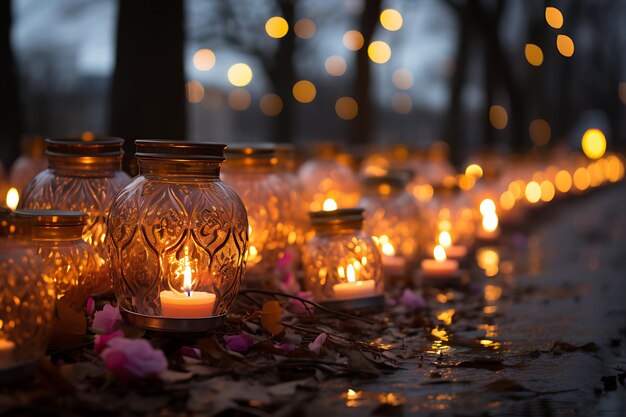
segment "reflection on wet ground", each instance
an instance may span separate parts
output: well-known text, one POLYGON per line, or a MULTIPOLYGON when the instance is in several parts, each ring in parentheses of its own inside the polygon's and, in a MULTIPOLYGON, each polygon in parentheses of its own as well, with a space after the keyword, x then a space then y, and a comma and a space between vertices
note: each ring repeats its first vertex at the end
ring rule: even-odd
POLYGON ((405 337, 404 344, 412 354, 406 354, 403 369, 356 386, 346 379, 330 380, 323 385, 322 393, 309 409, 320 415, 343 404, 342 415, 389 415, 538 416, 626 416, 626 390, 624 383, 626 364, 626 212, 626 187, 620 185, 579 200, 565 202, 547 211, 531 212, 523 230, 519 228, 506 234, 499 245, 477 249, 472 282, 463 289, 425 290, 434 326, 425 333, 405 337))

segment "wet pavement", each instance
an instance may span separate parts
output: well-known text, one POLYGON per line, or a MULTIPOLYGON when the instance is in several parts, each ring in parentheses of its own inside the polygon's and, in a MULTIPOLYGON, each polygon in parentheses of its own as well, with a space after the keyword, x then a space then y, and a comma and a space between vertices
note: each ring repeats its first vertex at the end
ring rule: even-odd
POLYGON ((402 369, 369 381, 332 379, 324 383, 316 399, 305 407, 309 415, 368 415, 539 416, 626 416, 626 390, 624 383, 626 360, 626 186, 620 184, 579 198, 575 198, 529 212, 524 224, 506 232, 497 246, 477 251, 478 262, 484 268, 472 270, 472 282, 467 288, 424 291, 429 301, 430 312, 440 322, 429 335, 407 336, 404 342, 409 352, 402 369))

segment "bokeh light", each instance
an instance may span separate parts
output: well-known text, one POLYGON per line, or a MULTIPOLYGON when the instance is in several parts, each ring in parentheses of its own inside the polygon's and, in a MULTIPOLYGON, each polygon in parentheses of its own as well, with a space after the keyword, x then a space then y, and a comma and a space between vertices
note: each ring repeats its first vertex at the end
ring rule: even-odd
POLYGON ((278 16, 274 16, 267 20, 265 26, 266 33, 273 38, 280 38, 284 37, 287 33, 289 28, 288 22, 282 17, 278 16))
POLYGON ((332 55, 326 59, 324 65, 326 70, 330 75, 335 76, 339 76, 344 75, 347 69, 347 65, 346 61, 342 56, 338 55, 332 55))
POLYGON ((404 68, 400 68, 395 70, 392 74, 392 82, 395 87, 399 89, 405 90, 409 89, 413 86, 414 80, 412 73, 408 69, 404 68))
POLYGON ((283 105, 282 99, 276 94, 272 93, 268 93, 261 97, 259 104, 261 111, 264 115, 272 117, 278 115, 282 111, 283 105))
POLYGON ((471 164, 466 167, 465 171, 465 175, 470 176, 476 178, 481 178, 483 175, 483 170, 481 166, 477 164, 471 164))
POLYGON ((489 119, 492 126, 496 129, 500 130, 506 128, 508 121, 508 115, 506 110, 503 106, 499 105, 492 105, 489 110, 489 119))
POLYGON ((200 71, 208 71, 214 67, 216 61, 216 57, 213 51, 209 49, 200 49, 194 54, 193 59, 193 63, 196 69, 200 71))
POLYGON ((193 80, 186 83, 186 95, 188 102, 193 104, 201 102, 204 96, 204 88, 202 84, 197 81, 193 80))
POLYGON ((545 12, 545 19, 549 26, 556 29, 560 29, 563 25, 563 16, 560 10, 554 7, 546 7, 545 12))
POLYGON ((392 99, 392 106, 395 111, 400 114, 408 114, 412 111, 413 101, 410 95, 404 92, 403 92, 393 94, 392 99))
POLYGON ((574 172, 573 181, 575 188, 581 191, 586 190, 590 185, 590 176, 586 168, 580 167, 574 172))
POLYGON ((540 184, 535 181, 531 181, 526 185, 525 192, 525 196, 528 202, 533 203, 533 204, 539 202, 541 198, 541 189, 540 184))
POLYGON ((391 49, 388 44, 382 41, 375 41, 370 43, 368 47, 368 56, 374 63, 381 64, 388 62, 391 57, 391 49))
POLYGON ((569 172, 565 170, 560 170, 555 177, 555 181, 556 189, 560 192, 565 193, 570 191, 572 184, 572 180, 571 176, 569 172))
POLYGON ((403 19, 401 13, 394 9, 386 9, 381 12, 380 17, 380 22, 383 27, 387 30, 392 31, 397 31, 402 27, 403 23, 403 19))
POLYGON ((335 111, 338 117, 344 120, 352 120, 357 116, 358 112, 358 104, 354 98, 348 97, 341 97, 336 101, 335 106, 335 111))
POLYGON ((311 81, 305 80, 301 80, 296 82, 292 90, 294 97, 298 102, 303 103, 310 103, 315 99, 316 95, 316 90, 315 86, 311 81))
POLYGON ((297 37, 304 39, 309 39, 313 37, 316 32, 316 26, 313 20, 306 18, 302 18, 297 21, 294 26, 294 31, 297 37))
POLYGON ((507 190, 502 193, 500 197, 500 206, 503 210, 507 211, 512 209, 515 205, 516 199, 512 192, 511 192, 507 190))
POLYGON ((484 216, 485 216, 489 214, 495 213, 496 209, 496 206, 493 200, 489 198, 482 200, 479 207, 480 214, 484 216))
POLYGON ((593 159, 598 159, 602 157, 605 153, 607 144, 606 143, 606 139, 604 134, 601 130, 594 128, 586 130, 583 135, 581 143, 582 148, 583 152, 588 158, 593 159))
POLYGON ((236 111, 243 111, 249 108, 251 102, 251 98, 250 93, 246 90, 242 88, 238 88, 231 91, 228 95, 228 103, 231 108, 236 111))
POLYGON ((540 146, 544 146, 548 144, 551 138, 551 128, 549 124, 546 120, 542 119, 535 119, 530 123, 529 128, 529 132, 531 139, 535 145, 540 146))
POLYGON ((542 65, 544 57, 542 49, 538 45, 528 43, 525 47, 525 56, 528 63, 533 66, 538 67, 542 65))
POLYGON ((559 52, 562 55, 566 57, 571 57, 574 53, 574 43, 572 39, 567 35, 559 34, 557 37, 557 48, 559 52))
POLYGON ((249 84, 253 77, 253 73, 249 65, 242 63, 236 63, 229 68, 227 75, 229 82, 234 86, 239 87, 243 87, 249 84))
POLYGON ((362 48, 364 44, 364 40, 363 36, 359 31, 355 30, 351 30, 346 32, 343 36, 343 43, 346 48, 353 51, 356 51, 362 48))
POLYGON ((540 185, 541 191, 541 200, 545 202, 549 202, 550 201, 554 198, 555 194, 555 188, 551 181, 547 180, 543 180, 540 185))

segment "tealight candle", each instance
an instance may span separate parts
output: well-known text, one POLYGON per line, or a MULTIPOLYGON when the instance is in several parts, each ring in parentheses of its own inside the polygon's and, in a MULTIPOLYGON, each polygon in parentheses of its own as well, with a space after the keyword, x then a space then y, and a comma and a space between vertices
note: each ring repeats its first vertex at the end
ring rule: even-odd
POLYGON ((449 232, 444 230, 439 235, 439 244, 444 247, 446 255, 449 258, 457 260, 461 260, 465 258, 467 254, 467 247, 460 245, 452 245, 452 240, 451 236, 449 232))
POLYGON ((14 343, 6 339, 0 338, 0 370, 8 368, 14 363, 13 358, 13 351, 15 347, 14 343))
POLYGON ((402 257, 395 255, 395 250, 392 244, 386 241, 381 247, 382 256, 382 260, 383 273, 388 276, 401 276, 405 274, 406 270, 406 260, 402 257))
POLYGON ((447 259, 446 252, 443 246, 437 245, 434 249, 434 259, 424 259, 421 263, 421 268, 424 276, 433 277, 450 277, 457 274, 459 267, 459 263, 455 260, 447 259))
POLYGON ((482 240, 494 240, 498 238, 500 234, 498 223, 499 223, 497 214, 494 212, 490 212, 483 215, 481 227, 479 227, 477 233, 477 237, 482 240))
POLYGON ((162 316, 170 318, 205 318, 213 315, 213 309, 216 299, 216 295, 208 292, 194 292, 191 290, 192 286, 192 272, 190 264, 186 256, 181 262, 183 278, 183 293, 165 290, 160 292, 160 297, 162 312, 162 316))
POLYGON ((333 289, 334 299, 341 300, 351 299, 371 297, 376 295, 376 286, 374 280, 356 280, 354 267, 351 264, 346 267, 346 278, 348 282, 333 285, 333 289))

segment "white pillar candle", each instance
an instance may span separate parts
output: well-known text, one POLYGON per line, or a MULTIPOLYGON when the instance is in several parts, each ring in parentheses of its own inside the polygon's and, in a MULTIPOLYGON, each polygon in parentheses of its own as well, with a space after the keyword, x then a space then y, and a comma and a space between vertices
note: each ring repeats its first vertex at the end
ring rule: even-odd
POLYGON ((355 271, 353 266, 349 264, 346 269, 346 277, 349 282, 340 283, 333 285, 333 295, 334 299, 341 300, 372 297, 372 296, 376 295, 376 284, 374 280, 356 280, 355 271))
POLYGON ((389 256, 383 254, 382 259, 382 265, 384 274, 388 276, 401 276, 405 274, 406 270, 406 262, 404 258, 397 256, 389 256))
POLYGON ((162 311, 162 316, 170 318, 205 318, 213 315, 213 309, 216 298, 215 294, 207 292, 193 292, 181 294, 173 291, 161 291, 160 296, 162 311))
POLYGON ((421 268, 424 276, 433 277, 450 277, 457 274, 459 267, 459 263, 455 260, 448 260, 446 254, 445 250, 442 245, 437 245, 434 250, 434 259, 424 259, 421 264, 421 268))
POLYGON ((458 245, 454 245, 446 248, 445 247, 447 257, 452 259, 455 260, 460 260, 464 259, 467 255, 467 248, 466 246, 458 245))
POLYGON ((0 370, 5 369, 10 367, 14 364, 13 355, 13 351, 15 347, 14 343, 4 338, 0 338, 0 370))

